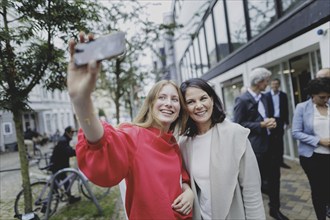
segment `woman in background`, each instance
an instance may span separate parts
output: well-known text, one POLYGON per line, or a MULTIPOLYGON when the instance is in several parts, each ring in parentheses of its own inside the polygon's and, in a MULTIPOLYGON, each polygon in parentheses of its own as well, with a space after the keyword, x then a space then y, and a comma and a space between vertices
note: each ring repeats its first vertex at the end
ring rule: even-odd
POLYGON ((328 102, 330 95, 330 78, 318 78, 310 81, 305 89, 311 98, 304 102, 298 104, 295 109, 292 126, 292 134, 295 139, 299 141, 298 151, 301 165, 308 178, 310 184, 313 204, 318 220, 326 220, 327 204, 330 204, 330 110, 328 102))

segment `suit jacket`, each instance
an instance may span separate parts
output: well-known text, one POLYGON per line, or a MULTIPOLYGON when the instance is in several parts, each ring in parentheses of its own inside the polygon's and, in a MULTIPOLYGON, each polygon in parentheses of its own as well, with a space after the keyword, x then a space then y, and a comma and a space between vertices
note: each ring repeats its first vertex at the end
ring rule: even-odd
MULTIPOLYGON (((276 118, 277 126, 276 128, 271 130, 271 133, 275 133, 283 135, 284 133, 284 124, 289 125, 289 121, 288 102, 287 94, 281 91, 280 90, 279 95, 280 114, 279 118, 276 118)), ((271 92, 270 91, 265 94, 268 102, 269 116, 270 117, 274 117, 274 111, 275 113, 274 106, 271 92)))
MULTIPOLYGON (((268 138, 267 129, 260 126, 260 122, 264 120, 262 116, 258 111, 258 104, 255 100, 253 96, 247 91, 235 99, 234 114, 234 122, 241 124, 242 126, 250 129, 249 139, 251 143, 253 149, 255 153, 263 153, 267 151, 268 147, 268 138)), ((268 104, 267 97, 263 94, 261 94, 261 98, 260 100, 263 104, 265 108, 266 117, 269 117, 268 104)))
POLYGON ((313 103, 311 99, 307 100, 307 101, 300 103, 296 106, 292 123, 292 137, 299 141, 298 150, 300 156, 309 157, 313 155, 314 150, 317 146, 319 141, 320 141, 320 138, 315 135, 314 132, 313 124, 314 116, 314 110, 313 103))
MULTIPOLYGON (((257 161, 248 138, 249 131, 241 126, 228 120, 222 122, 215 125, 212 129, 211 149, 210 160, 204 162, 210 164, 211 211, 213 219, 265 219, 265 213, 260 189, 261 185, 260 176, 257 161)), ((192 168, 193 146, 194 138, 181 136, 179 140, 179 144, 185 166, 190 175, 191 187, 194 192, 195 198, 194 200, 193 219, 201 219, 200 206, 198 196, 198 189, 195 183, 194 178, 191 172, 192 168)))

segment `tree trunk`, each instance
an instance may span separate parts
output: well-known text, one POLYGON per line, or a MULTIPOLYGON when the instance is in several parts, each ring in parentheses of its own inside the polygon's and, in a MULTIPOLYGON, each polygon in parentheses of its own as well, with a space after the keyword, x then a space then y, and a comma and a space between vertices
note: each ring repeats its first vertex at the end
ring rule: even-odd
POLYGON ((24 190, 25 212, 25 213, 29 213, 32 212, 32 197, 30 185, 29 167, 28 163, 27 154, 27 150, 24 143, 23 129, 22 126, 22 113, 19 111, 13 111, 14 120, 15 124, 17 141, 18 146, 19 156, 21 168, 22 186, 24 190))

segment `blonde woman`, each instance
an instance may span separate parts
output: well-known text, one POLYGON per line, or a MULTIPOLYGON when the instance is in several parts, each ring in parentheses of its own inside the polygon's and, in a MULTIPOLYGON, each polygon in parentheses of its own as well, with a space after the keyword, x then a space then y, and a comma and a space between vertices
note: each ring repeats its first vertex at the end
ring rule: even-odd
MULTIPOLYGON (((176 141, 172 134, 172 132, 184 114, 182 107, 182 96, 177 86, 172 81, 161 81, 155 84, 147 96, 142 108, 132 124, 125 124, 116 128, 107 123, 101 123, 93 113, 94 109, 91 97, 100 67, 100 63, 92 62, 85 66, 77 68, 72 61, 75 43, 70 41, 71 60, 68 69, 68 90, 82 129, 79 131, 76 149, 78 163, 79 167, 92 182, 101 186, 110 187, 117 184, 125 178, 127 188, 126 193, 125 208, 129 219, 191 219, 191 215, 193 199, 193 194, 189 186, 189 177, 182 165, 181 155, 176 141)), ((84 35, 80 35, 80 41, 84 42, 84 35)))

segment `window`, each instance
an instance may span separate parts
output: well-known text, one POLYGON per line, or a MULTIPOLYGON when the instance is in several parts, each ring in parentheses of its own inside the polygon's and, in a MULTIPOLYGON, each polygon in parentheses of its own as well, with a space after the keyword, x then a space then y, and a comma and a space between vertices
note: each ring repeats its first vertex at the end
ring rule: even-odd
POLYGON ((235 98, 239 96, 241 94, 241 90, 243 86, 243 80, 242 76, 240 76, 226 81, 222 83, 223 98, 223 102, 227 117, 231 120, 233 120, 233 115, 235 102, 235 98))
POLYGON ((182 80, 184 81, 188 79, 188 71, 186 57, 185 55, 183 58, 183 75, 182 80))
POLYGON ((191 72, 192 70, 191 75, 192 77, 196 77, 196 58, 195 56, 193 44, 191 44, 189 48, 189 51, 191 63, 191 72))
POLYGON ((253 37, 257 35, 267 28, 268 26, 276 20, 276 13, 274 0, 264 0, 262 1, 248 0, 248 7, 249 19, 251 30, 251 37, 253 37))
POLYGON ((197 77, 200 77, 202 75, 201 64, 201 59, 199 51, 198 38, 195 38, 193 42, 194 49, 195 55, 195 61, 196 69, 197 77))
POLYGON ((217 44, 217 48, 219 56, 219 61, 223 59, 225 57, 230 53, 228 41, 226 25, 225 20, 225 14, 224 9, 223 0, 219 0, 216 4, 213 9, 214 20, 215 24, 215 28, 217 44))
POLYGON ((212 14, 210 14, 206 20, 205 23, 205 30, 207 34, 206 33, 208 53, 210 65, 211 67, 215 65, 217 63, 217 59, 215 42, 214 31, 213 27, 212 14))
POLYGON ((230 32, 230 37, 232 49, 233 51, 237 49, 241 46, 247 43, 247 37, 245 21, 244 16, 243 4, 242 0, 234 0, 236 1, 227 0, 226 3, 227 7, 228 15, 228 20, 230 32))
POLYGON ((49 133, 53 133, 52 125, 51 120, 51 116, 48 112, 47 114, 45 114, 46 129, 46 132, 49 133))
POLYGON ((210 68, 208 68, 208 62, 206 46, 205 41, 204 28, 201 28, 199 32, 199 38, 198 36, 200 48, 201 54, 201 62, 202 60, 201 66, 202 70, 202 74, 207 72, 206 71, 210 68))
POLYGON ((191 78, 192 74, 191 63, 189 52, 188 50, 185 55, 187 64, 187 77, 190 78, 191 78))
POLYGON ((9 135, 13 133, 12 128, 12 123, 8 122, 4 122, 6 123, 3 123, 3 134, 5 135, 9 135))
POLYGON ((287 14, 297 7, 299 5, 307 1, 297 0, 279 0, 281 1, 282 13, 283 14, 287 14))

